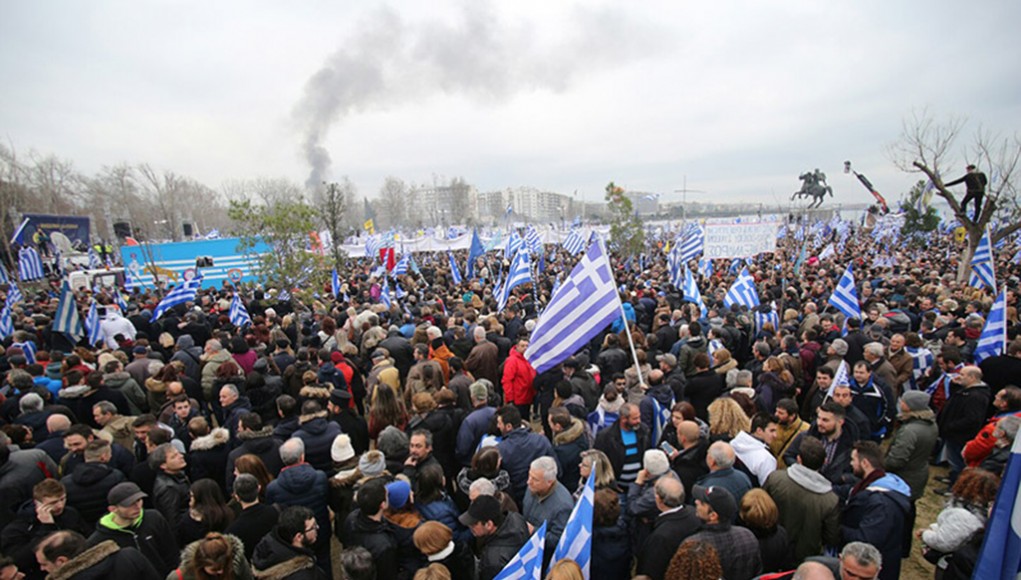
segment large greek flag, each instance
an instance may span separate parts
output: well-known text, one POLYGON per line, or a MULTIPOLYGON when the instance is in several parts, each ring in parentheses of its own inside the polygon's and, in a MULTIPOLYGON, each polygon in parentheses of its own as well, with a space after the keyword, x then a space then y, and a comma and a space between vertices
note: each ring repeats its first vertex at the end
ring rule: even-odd
POLYGON ((511 290, 515 287, 532 281, 529 253, 526 248, 522 248, 515 256, 509 269, 506 281, 497 297, 498 301, 498 312, 502 311, 509 299, 511 290))
POLYGON ((828 303, 833 306, 847 318, 852 318, 861 319, 862 315, 852 270, 852 264, 848 264, 847 268, 838 283, 830 297, 828 303))
POLYGON ((9 306, 16 304, 23 301, 24 297, 17 285, 11 282, 8 289, 6 303, 9 306))
POLYGON ((750 309, 754 308, 760 304, 754 280, 746 268, 742 268, 736 280, 728 290, 725 296, 724 301, 725 306, 732 307, 735 305, 743 305, 750 309))
POLYGON ((761 331, 765 323, 771 323, 775 332, 780 331, 780 317, 775 307, 775 302, 768 305, 762 305, 754 311, 754 319, 756 331, 761 331))
POLYGON ((1005 467, 999 490, 988 521, 986 525, 982 548, 978 556, 973 578, 993 580, 1012 580, 1018 577, 1021 567, 1021 498, 1018 490, 1021 485, 1021 437, 1016 437, 1012 445, 1010 456, 1005 467))
POLYGON ((494 580, 541 580, 546 530, 546 522, 544 522, 534 533, 518 552, 494 578, 494 580))
POLYGON ((451 271, 451 280, 454 285, 459 286, 462 284, 463 280, 460 270, 453 254, 449 249, 447 252, 448 260, 451 271))
POLYGON ((101 325, 95 300, 92 300, 85 321, 85 326, 87 333, 87 341, 90 346, 94 346, 102 340, 101 325))
POLYGON ((19 252, 19 277, 21 281, 28 281, 40 279, 45 277, 43 266, 39 253, 34 248, 28 247, 23 247, 19 252))
POLYGON ((14 331, 13 321, 10 310, 10 306, 5 305, 0 312, 0 341, 13 335, 14 331))
POLYGON ((387 310, 392 307, 392 303, 390 295, 388 286, 384 278, 384 283, 381 290, 380 295, 380 303, 386 306, 387 310))
POLYGON ((705 240, 705 231, 697 224, 690 224, 685 233, 683 240, 679 246, 679 257, 682 264, 686 264, 703 252, 705 240))
POLYGON ((410 254, 405 254, 396 264, 391 272, 391 276, 396 277, 407 274, 409 269, 410 258, 410 254))
POLYGON ((584 249, 586 241, 585 237, 581 234, 577 228, 572 229, 567 237, 562 244, 563 248, 572 256, 576 255, 584 249))
POLYGON ((975 363, 978 364, 988 357, 1006 353, 1007 335, 1006 310, 1006 288, 998 296, 991 309, 973 354, 975 363))
POLYGON ((63 284, 57 308, 52 325, 53 331, 65 334, 75 343, 79 341, 84 335, 82 324, 75 300, 74 294, 66 280, 63 284))
POLYGON ((929 370, 935 363, 935 358, 932 352, 928 349, 924 347, 904 347, 906 352, 912 357, 912 374, 909 381, 912 390, 919 390, 919 381, 925 377, 929 370))
POLYGON ((591 543, 593 528, 594 500, 595 470, 592 470, 580 497, 572 510, 551 560, 551 564, 566 558, 572 560, 581 567, 583 576, 586 580, 590 579, 591 543))
POLYGON ((971 261, 971 274, 969 280, 969 286, 977 288, 985 286, 996 292, 996 281, 994 263, 992 252, 992 247, 988 230, 987 230, 980 240, 971 261))
POLYGON ((240 295, 235 292, 229 310, 229 320, 236 328, 242 328, 248 325, 252 324, 252 320, 245 306, 241 300, 240 295))
POLYGON ((535 327, 525 357, 537 372, 541 373, 555 366, 569 357, 621 315, 621 304, 604 243, 597 237, 554 296, 535 327))
POLYGON ((160 318, 165 312, 179 305, 195 301, 198 289, 200 288, 202 281, 201 275, 196 274, 196 276, 173 288, 159 303, 154 311, 150 322, 154 322, 160 318))

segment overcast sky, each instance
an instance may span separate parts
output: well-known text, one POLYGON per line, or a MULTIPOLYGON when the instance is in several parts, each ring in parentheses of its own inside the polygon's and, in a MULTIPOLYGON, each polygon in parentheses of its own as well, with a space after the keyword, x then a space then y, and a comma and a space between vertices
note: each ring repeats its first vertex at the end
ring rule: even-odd
MULTIPOLYGON (((685 178, 691 199, 786 205, 800 172, 821 167, 842 204, 869 201, 868 193, 841 169, 848 159, 893 202, 919 178, 896 170, 884 149, 898 137, 903 119, 924 106, 935 116, 966 115, 971 123, 1011 133, 1021 128, 1021 3, 1011 0, 971 3, 930 0, 923 2, 789 0, 782 2, 550 2, 546 1, 389 3, 313 1, 120 2, 67 0, 0 3, 0 136, 19 150, 58 154, 87 174, 119 162, 146 163, 193 177, 215 188, 228 179, 283 176, 293 180, 351 178, 362 194, 373 198, 388 174, 416 183, 461 176, 483 191, 527 185, 596 200, 610 179, 632 190, 664 193, 663 201, 680 200, 685 178)), ((962 157, 950 171, 964 171, 962 157)))

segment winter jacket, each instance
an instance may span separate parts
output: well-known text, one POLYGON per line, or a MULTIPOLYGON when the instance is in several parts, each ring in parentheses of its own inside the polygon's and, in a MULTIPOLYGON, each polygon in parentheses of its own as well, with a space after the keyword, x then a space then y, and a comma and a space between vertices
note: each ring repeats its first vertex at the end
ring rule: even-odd
POLYGON ((632 364, 628 355, 624 350, 618 347, 613 347, 601 351, 596 358, 595 363, 599 368, 603 385, 608 384, 609 378, 618 373, 623 374, 626 369, 632 364))
POLYGON ((701 352, 707 352, 708 344, 704 336, 700 335, 698 336, 690 337, 680 349, 677 354, 678 366, 683 371, 685 376, 689 378, 695 375, 696 371, 693 362, 694 356, 701 352))
POLYGON ((458 519, 461 513, 451 499, 444 494, 441 498, 427 503, 415 503, 417 508, 423 519, 442 523, 452 530, 454 541, 458 543, 469 543, 473 537, 470 530, 462 524, 458 519))
POLYGON ((234 478, 233 472, 236 461, 242 454, 255 454, 262 460, 270 474, 274 477, 279 473, 283 465, 279 455, 280 440, 273 436, 273 428, 268 425, 257 431, 244 431, 238 433, 239 446, 229 452, 226 462, 225 479, 225 489, 232 489, 234 478))
POLYGON ((911 488, 911 497, 913 501, 920 499, 924 494, 930 471, 928 462, 938 438, 938 430, 935 423, 935 415, 929 408, 921 411, 916 411, 900 416, 901 426, 895 431, 884 461, 885 470, 901 477, 911 488))
POLYGON ((482 437, 488 430, 496 409, 490 406, 484 406, 474 410, 467 415, 458 429, 455 450, 456 459, 463 466, 468 466, 482 437))
POLYGON ((342 409, 340 413, 331 416, 330 420, 338 424, 341 428, 341 432, 350 436, 352 446, 356 454, 360 455, 369 450, 369 439, 366 419, 359 415, 349 409, 342 409))
POLYGON ((80 465, 69 475, 65 476, 61 481, 66 490, 68 503, 76 507, 90 529, 104 514, 108 513, 107 493, 117 484, 125 480, 124 474, 104 463, 93 462, 80 465))
POLYGON ((199 437, 191 442, 188 458, 188 467, 191 481, 196 481, 200 479, 207 478, 214 480, 223 490, 225 483, 225 474, 223 468, 228 456, 230 436, 229 432, 223 428, 215 428, 207 435, 199 437))
MULTIPOLYGON (((851 471, 850 465, 851 453, 854 440, 848 430, 843 429, 836 443, 837 447, 832 457, 818 472, 835 484, 842 482, 843 476, 851 471)), ((814 437, 826 443, 824 439, 819 433, 816 426, 812 425, 808 430, 803 432, 796 437, 783 456, 784 463, 789 467, 797 463, 797 457, 800 451, 800 446, 805 437, 814 437)))
POLYGON ((185 334, 178 337, 176 344, 176 351, 169 361, 181 361, 185 368, 185 374, 195 381, 199 383, 202 377, 201 370, 201 358, 203 351, 202 346, 196 346, 194 340, 191 335, 185 334))
POLYGON ((739 506, 745 493, 753 488, 751 479, 743 472, 731 467, 709 472, 695 483, 703 487, 716 486, 721 487, 730 491, 739 506))
POLYGON ((928 547, 942 553, 950 553, 956 551, 976 533, 984 528, 986 523, 986 516, 978 510, 951 503, 939 513, 935 522, 922 532, 921 541, 928 547))
POLYGON ((216 374, 220 366, 225 362, 232 359, 230 353, 225 350, 221 350, 206 357, 205 358, 205 363, 202 367, 200 381, 204 396, 208 402, 216 399, 218 395, 213 388, 217 378, 216 374))
POLYGON ((293 436, 302 440, 305 445, 305 459, 315 469, 325 472, 330 470, 332 466, 331 450, 334 439, 341 434, 340 426, 335 423, 326 420, 326 411, 322 411, 313 415, 302 415, 299 420, 301 427, 295 432, 293 436))
POLYGON ((777 434, 774 440, 770 445, 770 450, 776 458, 781 458, 797 435, 809 428, 809 423, 796 416, 790 425, 777 424, 777 434))
POLYGON ((757 480, 752 482, 757 486, 761 486, 772 472, 776 470, 777 464, 776 460, 765 443, 747 433, 742 431, 730 441, 736 456, 747 469, 757 480))
MULTIPOLYGON (((621 432, 620 422, 619 418, 613 425, 600 431, 595 440, 593 448, 603 451, 607 456, 619 481, 623 470, 626 451, 621 432)), ((650 448, 651 444, 649 431, 642 424, 635 429, 637 440, 639 462, 645 451, 650 448)))
POLYGON ((571 418, 571 426, 553 436, 553 449, 562 470, 558 472, 558 479, 568 490, 577 488, 580 475, 580 465, 581 453, 589 448, 588 439, 585 432, 585 424, 577 418, 571 418))
POLYGON ((36 449, 23 450, 13 451, 10 455, 7 462, 0 467, 0 524, 6 524, 12 519, 15 511, 24 501, 32 498, 32 490, 35 485, 46 478, 57 477, 57 466, 46 452, 36 449))
POLYGON ((899 578, 904 530, 911 507, 910 499, 911 489, 902 479, 892 474, 887 474, 848 499, 844 508, 841 526, 841 538, 844 543, 859 541, 871 544, 882 552, 883 565, 879 575, 880 580, 895 580, 899 578))
MULTIPOLYGON (((277 478, 267 486, 266 495, 267 503, 276 504, 286 507, 293 505, 300 505, 310 508, 315 514, 317 522, 322 530, 329 530, 328 502, 328 487, 326 474, 322 471, 314 469, 309 463, 299 463, 282 469, 277 478)), ((328 535, 324 533, 318 537, 328 539, 328 535)))
POLYGON ((755 536, 759 545, 760 558, 762 562, 762 572, 766 573, 790 570, 795 564, 791 557, 791 543, 787 530, 780 524, 768 530, 753 528, 748 528, 755 536))
POLYGON ((162 577, 149 561, 135 548, 122 548, 112 541, 107 541, 91 547, 65 563, 62 567, 46 576, 48 580, 138 580, 144 578, 157 578, 162 577))
POLYGON ((840 513, 839 498, 833 491, 831 482, 822 475, 799 464, 795 464, 784 470, 778 470, 769 475, 763 487, 778 505, 780 517, 779 523, 788 531, 794 561, 801 562, 807 557, 821 554, 823 546, 835 546, 839 541, 839 523, 840 513))
POLYGON ((162 515, 170 522, 176 523, 181 516, 187 512, 189 503, 190 484, 188 479, 184 473, 169 474, 161 470, 157 472, 153 492, 154 503, 162 515))
POLYGON ((500 363, 498 349, 497 345, 487 340, 476 344, 472 349, 468 357, 465 361, 464 368, 469 372, 477 379, 481 378, 485 378, 489 380, 495 385, 501 384, 498 368, 500 363))
POLYGON ((697 532, 701 526, 701 522, 695 513, 695 509, 687 506, 683 506, 674 511, 659 514, 653 524, 652 532, 644 542, 637 553, 637 574, 646 575, 655 580, 664 578, 671 559, 679 546, 684 540, 697 532))
POLYGON ((505 513, 505 519, 493 534, 478 540, 479 552, 479 580, 492 580, 517 553, 530 537, 526 521, 521 514, 514 512, 505 513))
POLYGON ((766 412, 772 412, 775 408, 775 403, 782 398, 793 396, 793 386, 786 383, 775 373, 767 371, 760 374, 755 389, 757 403, 760 410, 766 412))
POLYGON ((599 577, 608 580, 630 580, 631 576, 632 550, 628 527, 626 525, 623 518, 618 518, 614 525, 608 526, 595 526, 592 533, 590 569, 599 571, 599 577))
POLYGON ((82 519, 79 513, 74 507, 68 506, 58 515, 53 515, 53 524, 44 524, 37 519, 34 501, 29 499, 20 506, 14 520, 2 529, 0 536, 0 552, 14 560, 21 572, 26 574, 27 579, 40 578, 46 576, 40 571, 34 552, 36 545, 49 534, 61 530, 69 530, 88 535, 89 528, 82 519))
POLYGON ((339 539, 344 546, 361 546, 368 550, 376 563, 376 578, 396 578, 399 573, 397 532, 395 525, 384 518, 378 522, 362 515, 361 510, 357 509, 350 513, 344 523, 341 534, 339 539))
POLYGON ((599 431, 616 423, 619 418, 619 411, 625 401, 622 397, 619 397, 612 402, 607 401, 604 396, 600 396, 598 402, 596 409, 589 413, 586 420, 589 427, 589 431, 593 437, 597 436, 599 431))
POLYGON ((587 412, 591 412, 595 409, 602 392, 595 380, 593 376, 584 370, 579 369, 574 372, 570 379, 573 388, 573 392, 581 396, 585 402, 587 412))
POLYGON ((154 567, 161 577, 177 567, 179 560, 179 554, 173 530, 163 515, 154 510, 144 510, 138 519, 127 527, 121 528, 113 521, 113 514, 104 515, 96 526, 95 531, 88 539, 88 545, 93 546, 107 540, 112 540, 123 548, 130 547, 139 550, 154 567))
POLYGON ((133 424, 135 417, 116 415, 101 429, 101 434, 105 433, 109 435, 109 439, 114 443, 119 445, 125 449, 133 449, 136 440, 134 435, 133 424))
POLYGON ((327 575, 317 565, 316 558, 311 550, 303 548, 297 548, 281 539, 278 531, 275 527, 272 532, 263 537, 256 547, 251 562, 255 579, 263 580, 327 580, 327 575))
POLYGON ((535 395, 533 384, 536 374, 534 369, 517 349, 512 349, 508 358, 505 362, 502 380, 505 402, 509 404, 530 405, 535 395))
POLYGON ((231 438, 231 448, 235 447, 237 443, 237 434, 241 416, 246 413, 251 412, 251 405, 250 401, 246 396, 242 395, 227 407, 223 408, 224 421, 222 426, 229 431, 231 438))
POLYGON ((940 436, 949 441, 963 445, 976 436, 986 422, 992 396, 988 385, 980 383, 969 388, 965 388, 951 395, 939 413, 937 421, 940 436))
POLYGON ((563 532, 574 505, 572 494, 563 484, 556 482, 546 498, 539 498, 530 490, 526 493, 522 508, 522 514, 528 522, 532 524, 534 528, 540 527, 544 521, 547 525, 546 534, 546 548, 554 550, 563 532))
POLYGON ((686 399, 695 407, 696 416, 703 421, 708 421, 708 406, 724 392, 725 379, 710 369, 699 373, 690 375, 685 390, 686 399))
MULTIPOLYGON (((231 567, 233 572, 233 578, 237 580, 254 580, 253 572, 245 553, 245 546, 239 538, 229 534, 223 535, 231 545, 232 555, 231 567)), ((166 576, 166 580, 197 580, 194 559, 201 540, 189 544, 181 551, 180 562, 180 567, 166 576)))
POLYGON ((275 506, 258 503, 242 510, 238 516, 226 529, 224 533, 236 536, 243 544, 245 557, 251 558, 258 543, 262 537, 268 535, 276 525, 279 518, 279 511, 275 506))
POLYGON ((860 386, 851 376, 850 385, 853 396, 852 404, 864 413, 870 423, 871 433, 862 433, 860 438, 870 437, 874 440, 880 440, 885 434, 896 413, 897 405, 890 387, 876 375, 872 375, 866 384, 860 386))
POLYGON ((728 523, 704 524, 700 531, 688 538, 686 542, 704 541, 712 545, 716 548, 717 553, 723 555, 720 559, 723 571, 723 577, 729 580, 750 580, 762 571, 762 565, 759 544, 757 539, 751 531, 741 526, 735 526, 728 523))
POLYGON ((962 455, 966 462, 968 467, 978 467, 995 448, 996 440, 994 433, 997 423, 1003 418, 1012 415, 1021 417, 1021 411, 1016 412, 1008 412, 998 414, 989 419, 977 435, 966 444, 963 450, 962 455))
POLYGON ((670 412, 675 401, 673 391, 666 383, 651 386, 639 404, 641 422, 652 436, 652 444, 656 442, 659 431, 656 424, 664 425, 664 413, 665 415, 665 425, 670 427, 670 412), (655 403, 659 404, 658 414, 655 403))
POLYGON ((124 371, 104 375, 104 383, 106 387, 121 392, 125 397, 128 403, 130 411, 129 415, 136 416, 150 409, 146 393, 132 377, 130 374, 124 371))
POLYGON ((498 445, 503 467, 511 477, 511 486, 509 492, 514 500, 520 505, 524 498, 528 474, 532 460, 542 456, 555 457, 552 446, 547 438, 522 427, 510 431, 498 445))

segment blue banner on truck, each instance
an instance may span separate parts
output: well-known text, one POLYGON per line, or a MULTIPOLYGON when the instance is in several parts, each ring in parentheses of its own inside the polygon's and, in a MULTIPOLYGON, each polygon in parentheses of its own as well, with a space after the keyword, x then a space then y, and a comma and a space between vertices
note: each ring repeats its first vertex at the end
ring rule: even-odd
POLYGON ((56 232, 62 233, 70 240, 73 246, 84 251, 90 246, 90 221, 89 217, 25 213, 22 217, 24 221, 24 227, 19 230, 13 242, 21 244, 31 243, 36 232, 40 229, 51 236, 56 232))
POLYGON ((124 246, 120 248, 127 278, 137 285, 150 288, 153 284, 153 264, 161 280, 167 280, 172 284, 178 284, 193 274, 198 257, 209 257, 213 258, 213 267, 202 267, 203 287, 221 287, 225 281, 235 284, 242 282, 260 282, 257 275, 258 255, 270 252, 269 246, 260 242, 247 256, 238 251, 239 240, 235 237, 212 240, 124 246))

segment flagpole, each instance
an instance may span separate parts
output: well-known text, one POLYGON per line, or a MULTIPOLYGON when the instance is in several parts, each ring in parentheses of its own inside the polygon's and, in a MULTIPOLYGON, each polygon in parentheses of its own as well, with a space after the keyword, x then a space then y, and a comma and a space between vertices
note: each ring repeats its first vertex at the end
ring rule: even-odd
POLYGON ((631 331, 628 325, 628 323, 622 300, 618 300, 620 307, 621 314, 623 318, 631 353, 632 355, 636 370, 637 379, 641 387, 647 388, 641 374, 640 364, 637 355, 636 349, 631 331))

